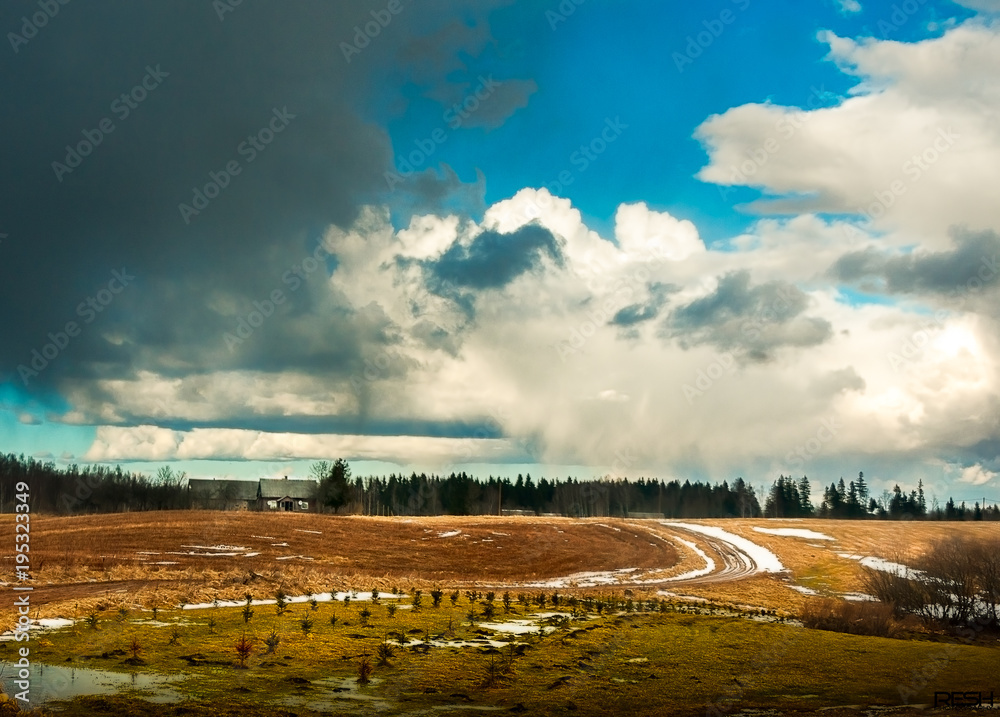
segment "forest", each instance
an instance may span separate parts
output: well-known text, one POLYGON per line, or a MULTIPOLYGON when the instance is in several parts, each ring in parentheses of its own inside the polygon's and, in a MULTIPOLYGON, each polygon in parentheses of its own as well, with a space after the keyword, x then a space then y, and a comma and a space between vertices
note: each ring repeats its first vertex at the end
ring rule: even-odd
MULTIPOLYGON (((819 506, 814 503, 810 479, 780 475, 763 497, 741 477, 715 484, 654 478, 536 479, 529 475, 481 478, 453 472, 446 476, 421 474, 353 477, 347 460, 314 462, 310 477, 316 481, 318 510, 327 513, 412 516, 514 514, 551 514, 575 517, 708 518, 819 518, 917 520, 1000 520, 998 506, 956 504, 950 497, 944 506, 927 505, 922 483, 907 493, 898 486, 877 496, 871 495, 863 474, 845 484, 843 479, 824 488, 819 506)), ((198 508, 188 489, 186 476, 165 466, 153 476, 97 465, 70 464, 65 467, 16 454, 0 454, 0 512, 13 512, 15 503, 13 486, 22 481, 30 486, 29 497, 31 512, 55 514, 104 513, 198 508)))

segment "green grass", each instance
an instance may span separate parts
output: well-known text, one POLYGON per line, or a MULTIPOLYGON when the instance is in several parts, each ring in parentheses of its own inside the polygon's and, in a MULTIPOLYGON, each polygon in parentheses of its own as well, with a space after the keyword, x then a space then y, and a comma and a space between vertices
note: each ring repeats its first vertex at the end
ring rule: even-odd
MULTIPOLYGON (((761 707, 806 711, 847 704, 894 705, 932 702, 934 690, 996 690, 999 652, 993 648, 853 636, 738 618, 671 613, 638 613, 572 622, 547 636, 512 636, 512 640, 529 644, 491 688, 484 686, 489 662, 504 658, 480 647, 433 648, 427 653, 398 646, 389 666, 375 667, 373 684, 360 690, 360 695, 378 699, 389 714, 453 704, 523 706, 532 714, 561 713, 568 708, 578 714, 703 714, 712 705, 723 715, 761 707)), ((398 611, 392 619, 383 605, 323 603, 314 611, 306 604, 295 604, 279 617, 272 606, 255 606, 255 617, 245 625, 239 608, 160 611, 159 620, 180 626, 178 644, 169 644, 171 628, 136 624, 139 612, 121 624, 110 615, 94 630, 82 623, 33 642, 32 658, 38 662, 102 669, 188 675, 188 680, 173 685, 193 701, 184 705, 141 705, 146 714, 193 714, 283 714, 310 714, 309 703, 336 712, 371 712, 376 705, 334 693, 314 681, 355 678, 360 657, 367 652, 374 665, 376 649, 388 632, 401 631, 416 639, 444 634, 451 623, 456 640, 481 637, 465 620, 469 605, 464 598, 455 606, 398 611), (234 645, 245 629, 257 647, 240 670, 234 645), (140 642, 142 665, 131 667, 123 661, 133 636, 140 642), (264 639, 273 628, 282 639, 274 653, 265 655, 264 639), (304 635, 299 621, 307 613, 314 621, 312 632, 304 635), (356 613, 367 605, 374 615, 363 627, 356 613), (340 619, 334 628, 328 618, 335 612, 340 619)), ((65 703, 64 715, 129 714, 130 697, 97 697, 65 703)), ((11 659, 11 643, 2 643, 0 658, 11 659)))

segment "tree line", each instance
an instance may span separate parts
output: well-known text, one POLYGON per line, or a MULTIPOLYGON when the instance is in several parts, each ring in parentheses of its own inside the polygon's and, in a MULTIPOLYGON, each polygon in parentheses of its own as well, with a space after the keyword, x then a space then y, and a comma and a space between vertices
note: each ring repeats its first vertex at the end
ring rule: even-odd
MULTIPOLYGON (((409 516, 501 514, 505 511, 583 517, 743 518, 775 517, 782 518, 810 517, 961 520, 1000 520, 1000 508, 956 506, 950 498, 944 508, 926 506, 922 483, 907 495, 898 486, 877 498, 869 497, 863 474, 845 486, 843 480, 824 489, 822 504, 814 507, 809 479, 781 475, 772 485, 761 506, 757 492, 741 477, 716 484, 642 477, 637 480, 603 478, 594 480, 533 478, 530 474, 482 479, 463 472, 440 475, 421 474, 354 477, 346 460, 314 462, 310 475, 317 483, 316 502, 322 512, 409 516)), ((188 509, 200 507, 192 497, 184 474, 163 467, 153 476, 95 465, 57 467, 55 463, 15 454, 0 454, 0 512, 14 511, 14 487, 19 480, 29 483, 32 512, 66 514, 188 509)))

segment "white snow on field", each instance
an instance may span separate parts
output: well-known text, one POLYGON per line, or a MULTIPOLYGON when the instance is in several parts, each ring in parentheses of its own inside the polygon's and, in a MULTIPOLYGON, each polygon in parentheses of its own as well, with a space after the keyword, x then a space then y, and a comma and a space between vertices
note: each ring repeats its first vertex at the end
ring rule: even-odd
POLYGON ((805 595, 818 595, 818 592, 810 588, 804 586, 794 585, 789 585, 790 588, 805 595))
POLYGON ((288 543, 287 542, 284 542, 280 543, 274 543, 270 544, 273 546, 280 547, 290 547, 288 543))
POLYGON ((841 595, 845 600, 852 601, 877 601, 877 598, 867 594, 863 593, 845 593, 841 595))
POLYGON ((312 557, 300 555, 290 555, 288 556, 279 556, 274 559, 279 560, 283 560, 298 559, 312 561, 315 559, 312 557))
POLYGON ((276 539, 272 536, 266 536, 252 535, 251 537, 253 538, 271 540, 276 539))
POLYGON ((301 529, 295 529, 294 528, 295 532, 299 532, 315 534, 322 534, 322 531, 311 530, 301 529))
MULTIPOLYGON (((370 601, 372 596, 371 592, 359 592, 353 593, 341 591, 332 594, 328 592, 315 594, 311 596, 305 595, 286 597, 286 602, 290 604, 307 603, 311 598, 319 602, 343 601, 345 597, 350 597, 351 602, 361 602, 370 601)), ((234 601, 219 600, 217 607, 242 607, 246 605, 246 600, 234 601)), ((213 602, 184 605, 183 609, 187 610, 196 609, 204 609, 216 607, 213 602)), ((262 605, 276 605, 276 599, 259 599, 251 601, 251 605, 257 606, 262 605)), ((398 595, 379 593, 379 600, 394 599, 406 599, 407 595, 398 595)), ((399 605, 400 609, 410 607, 409 605, 399 605)))
POLYGON ((782 572, 786 570, 776 555, 767 549, 739 536, 733 534, 714 526, 707 526, 698 524, 661 521, 661 524, 671 527, 684 529, 723 541, 745 554, 756 564, 758 572, 782 572))
POLYGON ((524 583, 522 587, 541 588, 568 588, 572 586, 581 587, 594 587, 600 585, 616 584, 622 578, 638 570, 637 568, 624 568, 612 571, 580 572, 571 575, 538 582, 524 583))
POLYGON ((676 536, 671 536, 676 540, 690 549, 700 556, 705 561, 705 567, 666 579, 669 581, 684 580, 708 574, 714 571, 716 566, 714 560, 692 542, 680 538, 676 536))
POLYGON ((912 569, 905 565, 874 556, 866 556, 843 553, 838 553, 839 558, 840 557, 859 561, 863 566, 876 570, 916 580, 925 580, 923 571, 912 569))
POLYGON ((831 537, 808 529, 788 528, 769 528, 753 527, 754 531, 766 534, 789 537, 798 537, 819 540, 835 540, 831 537))
POLYGON ((201 550, 234 552, 242 552, 250 550, 246 547, 226 545, 207 546, 195 545, 181 545, 180 547, 185 548, 201 550))
POLYGON ((524 634, 535 633, 539 631, 540 627, 535 620, 519 619, 501 623, 478 623, 479 627, 496 632, 511 634, 524 634))
POLYGON ((450 531, 438 533, 438 537, 442 538, 446 538, 453 537, 460 535, 462 531, 460 530, 453 530, 450 531))
MULTIPOLYGON (((28 627, 30 632, 45 632, 60 629, 74 625, 74 620, 59 618, 44 618, 42 619, 32 619, 28 627)), ((9 641, 15 641, 17 636, 17 632, 13 630, 4 632, 0 637, 0 641, 4 642, 9 641)))

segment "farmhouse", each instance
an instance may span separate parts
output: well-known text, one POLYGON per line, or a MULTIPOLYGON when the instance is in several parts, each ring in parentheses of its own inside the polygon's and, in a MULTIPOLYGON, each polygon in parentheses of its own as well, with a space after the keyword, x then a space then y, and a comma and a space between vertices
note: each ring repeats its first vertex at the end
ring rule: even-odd
POLYGON ((290 480, 286 477, 282 479, 260 479, 257 496, 260 511, 315 512, 317 504, 317 493, 318 483, 313 480, 290 480))
POLYGON ((259 481, 220 479, 189 479, 188 485, 195 506, 206 509, 229 510, 249 510, 256 509, 258 505, 259 481))

